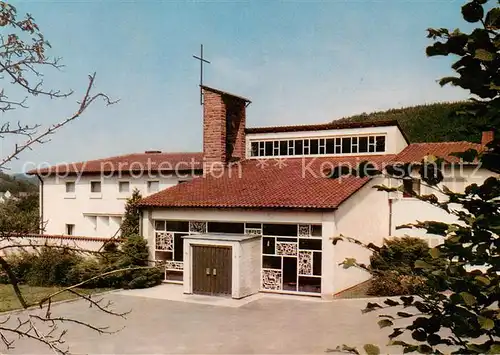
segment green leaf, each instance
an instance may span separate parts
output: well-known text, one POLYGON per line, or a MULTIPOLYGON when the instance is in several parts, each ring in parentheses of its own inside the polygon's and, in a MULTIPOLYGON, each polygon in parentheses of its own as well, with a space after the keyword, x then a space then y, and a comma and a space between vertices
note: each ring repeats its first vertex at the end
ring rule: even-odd
POLYGON ((475 2, 470 2, 462 6, 462 14, 464 19, 468 22, 472 23, 477 22, 482 19, 483 15, 484 15, 484 11, 483 7, 479 4, 475 2))
POLYGON ((478 322, 480 325, 482 329, 489 330, 493 329, 495 326, 495 322, 491 319, 485 317, 479 316, 478 317, 478 322))
POLYGON ((429 249, 429 253, 433 259, 438 259, 441 255, 441 253, 439 249, 435 247, 436 248, 433 248, 429 249))
POLYGON ((389 306, 391 306, 391 307, 399 305, 400 303, 391 299, 387 299, 383 302, 389 306))
POLYGON ((438 82, 440 86, 444 86, 448 84, 452 84, 453 85, 458 86, 459 78, 453 77, 442 77, 438 82))
POLYGON ((373 311, 378 308, 382 308, 382 306, 381 306, 377 303, 368 302, 366 306, 367 307, 360 312, 365 313, 367 313, 373 311))
POLYGON ((416 260, 414 266, 417 269, 426 269, 431 267, 431 265, 426 262, 422 260, 416 260))
POLYGON ((474 56, 475 58, 480 60, 483 61, 493 61, 494 59, 494 54, 490 52, 483 49, 477 49, 474 56))
POLYGON ((500 344, 492 344, 489 349, 488 352, 488 354, 500 354, 500 344))
POLYGON ((475 305, 477 302, 476 297, 473 295, 467 292, 461 292, 460 295, 465 303, 466 305, 471 306, 475 305))
POLYGON ((432 353, 432 348, 429 346, 425 344, 424 344, 417 346, 417 352, 421 353, 422 354, 428 354, 432 353))
POLYGON ((483 276, 476 276, 475 279, 477 281, 483 283, 483 284, 489 286, 491 282, 487 277, 483 276))
POLYGON ((391 320, 387 319, 381 319, 383 320, 379 320, 377 323, 381 329, 382 328, 388 327, 393 325, 393 322, 391 320))
POLYGON ((401 317, 406 318, 413 317, 414 315, 409 313, 403 312, 397 312, 397 315, 401 317))
POLYGON ((380 349, 376 345, 370 344, 365 344, 364 347, 365 352, 369 355, 379 355, 380 353, 380 349))
POLYGON ((500 8, 496 7, 494 7, 488 12, 486 16, 485 23, 486 27, 493 30, 498 29, 500 24, 500 8))

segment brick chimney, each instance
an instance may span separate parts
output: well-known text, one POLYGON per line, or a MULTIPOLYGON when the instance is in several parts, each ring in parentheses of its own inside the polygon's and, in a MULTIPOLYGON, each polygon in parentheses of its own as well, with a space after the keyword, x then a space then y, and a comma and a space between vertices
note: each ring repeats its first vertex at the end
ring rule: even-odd
POLYGON ((245 159, 245 137, 246 107, 250 100, 225 92, 205 86, 202 86, 204 102, 203 113, 203 138, 204 170, 208 171, 214 168, 220 168, 234 161, 245 159))
POLYGON ((485 146, 494 140, 494 131, 492 130, 490 131, 486 131, 482 132, 482 135, 481 144, 485 146))

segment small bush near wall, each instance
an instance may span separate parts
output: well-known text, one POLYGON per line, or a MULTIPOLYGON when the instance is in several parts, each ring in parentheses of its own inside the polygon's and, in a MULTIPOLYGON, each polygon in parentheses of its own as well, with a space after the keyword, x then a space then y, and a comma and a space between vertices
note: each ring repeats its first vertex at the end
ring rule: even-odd
POLYGON ((407 237, 384 240, 384 244, 380 251, 372 256, 370 260, 374 276, 368 291, 368 295, 381 296, 390 296, 414 294, 418 292, 425 292, 427 280, 423 277, 418 275, 414 266, 416 260, 427 260, 431 262, 432 258, 429 254, 429 248, 426 242, 419 238, 407 237))
MULTIPOLYGON (((147 242, 141 236, 129 236, 120 247, 112 243, 107 244, 102 253, 94 257, 85 257, 78 253, 67 248, 58 248, 42 247, 38 252, 28 252, 24 251, 6 256, 8 261, 19 282, 34 286, 70 286, 85 281, 114 270, 148 266, 148 253, 147 242)), ((90 288, 143 288, 150 287, 160 284, 163 278, 163 272, 155 267, 146 269, 126 270, 114 273, 104 277, 99 277, 85 284, 81 287, 90 288)), ((10 283, 4 272, 0 272, 0 283, 10 283)))

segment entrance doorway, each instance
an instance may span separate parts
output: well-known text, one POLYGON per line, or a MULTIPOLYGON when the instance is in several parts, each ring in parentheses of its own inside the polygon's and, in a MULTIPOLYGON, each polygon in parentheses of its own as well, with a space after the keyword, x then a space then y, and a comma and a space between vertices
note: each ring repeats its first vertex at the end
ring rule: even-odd
POLYGON ((192 253, 193 269, 192 273, 193 281, 193 293, 197 294, 212 295, 224 295, 231 296, 232 292, 232 246, 226 246, 198 245, 192 245, 192 253))

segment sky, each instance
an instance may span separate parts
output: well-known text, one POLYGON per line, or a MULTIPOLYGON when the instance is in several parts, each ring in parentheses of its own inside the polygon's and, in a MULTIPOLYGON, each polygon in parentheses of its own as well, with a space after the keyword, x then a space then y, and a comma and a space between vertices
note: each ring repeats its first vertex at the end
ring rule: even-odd
MULTIPOLYGON (((19 13, 31 12, 51 46, 50 55, 61 57, 65 67, 60 71, 47 70, 44 74, 46 87, 76 91, 70 98, 54 100, 38 97, 28 101, 29 108, 1 114, 1 122, 43 123, 43 128, 72 114, 87 85, 87 74, 97 72, 96 88, 120 102, 108 107, 99 101, 93 104, 82 117, 60 130, 45 144, 36 146, 9 165, 10 172, 19 172, 36 164, 81 161, 147 150, 158 150, 169 152, 202 150, 202 112, 199 103, 199 62, 192 58, 204 43, 204 55, 212 63, 205 66, 205 84, 249 98, 253 102, 247 109, 247 127, 318 123, 323 123, 349 115, 440 101, 455 101, 468 97, 462 89, 450 87, 441 88, 436 81, 441 77, 451 74, 451 58, 426 58, 425 47, 432 42, 425 36, 428 27, 464 28, 460 13, 462 2, 453 0, 413 1, 382 0, 378 1, 228 1, 103 1, 13 1, 19 13)), ((0 139, 0 156, 5 157, 13 148, 13 140, 0 139)), ((10 89, 6 82, 1 86, 10 89)))

